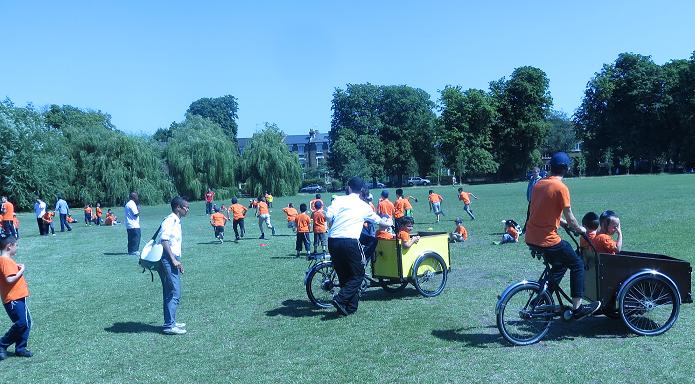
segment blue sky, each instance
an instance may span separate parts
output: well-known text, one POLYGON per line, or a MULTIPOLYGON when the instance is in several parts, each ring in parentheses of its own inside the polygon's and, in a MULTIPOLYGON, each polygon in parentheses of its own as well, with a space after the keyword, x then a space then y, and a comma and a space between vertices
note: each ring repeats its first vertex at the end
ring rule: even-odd
POLYGON ((316 128, 325 133, 330 127, 332 94, 336 88, 344 88, 349 83, 369 83, 381 85, 408 85, 426 90, 435 102, 446 84, 487 90, 489 82, 511 74, 514 68, 526 65, 540 67, 548 75, 555 108, 571 114, 578 107, 587 81, 606 63, 612 63, 622 51, 650 55, 657 64, 690 57, 695 48, 695 1, 577 1, 493 2, 437 1, 272 1, 245 2, 219 1, 22 1, 0 0, 0 29, 4 38, 0 50, 0 98, 9 97, 17 106, 31 102, 38 107, 51 104, 65 104, 107 112, 118 129, 131 133, 149 133, 182 119, 190 103, 202 97, 236 96, 239 104, 239 137, 249 137, 266 122, 274 122, 287 133, 296 134, 316 128))

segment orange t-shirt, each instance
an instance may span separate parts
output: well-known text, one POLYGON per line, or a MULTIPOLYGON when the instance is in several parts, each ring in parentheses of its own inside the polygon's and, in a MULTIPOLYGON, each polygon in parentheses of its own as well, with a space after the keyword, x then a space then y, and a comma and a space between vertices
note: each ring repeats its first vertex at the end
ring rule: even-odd
POLYGON ((391 233, 386 230, 381 230, 381 229, 376 231, 376 238, 379 239, 383 239, 390 240, 394 238, 394 237, 391 233))
MULTIPOLYGON (((580 248, 585 249, 590 249, 589 243, 585 240, 583 236, 581 237, 580 238, 580 248)), ((586 233, 589 240, 593 242, 593 240, 596 236, 597 232, 595 231, 591 231, 593 232, 588 232, 586 233)))
POLYGON ((436 193, 433 193, 429 195, 429 201, 432 203, 440 203, 438 202, 444 201, 443 200, 442 196, 436 193))
POLYGON ((53 216, 56 215, 52 212, 48 211, 43 215, 42 219, 47 223, 51 223, 52 221, 53 216))
POLYGON ((9 221, 13 219, 13 216, 15 212, 14 207, 14 206, 10 201, 3 203, 2 205, 4 209, 4 213, 2 215, 4 221, 9 221))
POLYGON ((224 226, 225 224, 226 219, 224 215, 220 212, 216 212, 211 215, 211 222, 213 226, 224 226))
POLYGON ((317 209, 315 205, 316 203, 320 201, 322 203, 322 207, 325 207, 325 205, 321 199, 314 199, 310 201, 310 205, 309 206, 311 211, 316 211, 317 209))
POLYGON ((11 284, 6 282, 6 278, 17 274, 19 270, 17 263, 11 258, 3 255, 0 259, 0 295, 4 304, 8 303, 11 301, 21 299, 29 296, 28 286, 24 277, 25 276, 20 277, 17 281, 11 284))
POLYGON ((104 222, 106 226, 108 226, 113 225, 113 224, 115 220, 113 215, 107 213, 105 218, 105 222, 104 222))
POLYGON ((509 226, 508 228, 507 226, 506 233, 508 234, 516 241, 518 241, 519 237, 519 234, 515 227, 509 226))
POLYGON ((314 233, 325 233, 326 231, 326 218, 324 213, 320 210, 313 212, 313 219, 314 223, 313 230, 314 233))
POLYGON ((268 206, 266 202, 261 202, 258 202, 258 214, 260 215, 269 214, 268 206))
POLYGON ((394 218, 400 218, 404 216, 407 209, 412 209, 412 206, 407 198, 400 198, 398 199, 397 199, 394 205, 394 218))
POLYGON ((470 194, 467 192, 463 191, 459 193, 459 200, 463 201, 464 204, 470 204, 470 194))
POLYGON ((298 216, 298 211, 294 208, 286 207, 282 209, 285 213, 287 216, 287 220, 288 222, 292 222, 295 221, 297 214, 298 216))
POLYGON ((297 230, 298 233, 308 233, 311 220, 311 218, 305 213, 301 213, 296 216, 297 230))
POLYGON ((390 200, 386 199, 382 199, 378 204, 378 206, 377 211, 379 215, 387 215, 390 217, 394 217, 395 207, 394 205, 390 200))
POLYGON ((400 230, 398 234, 398 239, 403 243, 410 241, 411 238, 410 233, 404 230, 400 230))
POLYGON ((91 216, 92 212, 92 208, 90 207, 85 207, 84 209, 84 213, 91 216))
POLYGON ((455 232, 461 235, 466 242, 468 238, 468 236, 467 229, 461 224, 460 224, 456 226, 455 232))
POLYGON ((102 215, 102 209, 99 207, 97 207, 96 210, 96 215, 97 217, 101 217, 102 215))
POLYGON ((606 234, 598 234, 591 240, 598 253, 616 254, 618 251, 617 244, 610 235, 606 234))
POLYGON ((245 216, 246 211, 247 213, 247 208, 244 206, 238 203, 231 205, 229 209, 232 213, 233 215, 233 219, 236 220, 243 219, 245 216))
POLYGON ((570 207, 570 196, 568 188, 563 184, 561 179, 555 176, 551 176, 540 180, 536 184, 533 189, 530 205, 530 215, 527 223, 525 239, 526 243, 542 247, 549 247, 560 243, 561 238, 557 232, 560 222, 560 218, 564 208, 570 207))

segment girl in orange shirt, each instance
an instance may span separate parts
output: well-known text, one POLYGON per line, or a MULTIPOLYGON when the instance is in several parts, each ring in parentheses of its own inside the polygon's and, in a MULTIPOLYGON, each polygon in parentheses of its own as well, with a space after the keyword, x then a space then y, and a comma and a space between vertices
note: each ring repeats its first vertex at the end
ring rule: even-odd
POLYGON ((410 236, 410 232, 412 231, 414 224, 413 218, 406 216, 401 221, 402 226, 401 226, 398 234, 398 238, 401 242, 401 246, 406 249, 419 242, 420 236, 410 236))

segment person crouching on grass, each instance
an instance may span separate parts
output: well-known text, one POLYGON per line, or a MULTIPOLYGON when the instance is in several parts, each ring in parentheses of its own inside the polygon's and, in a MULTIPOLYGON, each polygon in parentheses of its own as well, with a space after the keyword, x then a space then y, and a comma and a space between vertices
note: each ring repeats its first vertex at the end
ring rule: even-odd
POLYGON ((15 356, 22 357, 30 357, 34 355, 27 347, 32 321, 31 315, 27 303, 27 298, 29 294, 28 286, 24 277, 25 269, 24 264, 18 264, 13 260, 18 248, 18 242, 16 236, 1 236, 0 241, 0 296, 8 316, 13 324, 0 340, 0 360, 7 358, 7 349, 10 345, 15 344, 15 356))
POLYGON ((214 229, 214 234, 215 238, 219 240, 220 244, 224 243, 223 242, 224 236, 224 228, 227 218, 223 213, 221 213, 219 208, 215 208, 214 212, 210 218, 210 222, 214 229))
POLYGON ((300 257, 300 253, 303 245, 308 255, 310 250, 309 231, 311 219, 306 213, 307 209, 307 205, 303 202, 300 206, 300 211, 301 213, 296 216, 296 226, 297 230, 296 237, 296 257, 300 257))
POLYGON ((450 235, 450 242, 465 242, 468 238, 468 234, 466 228, 462 225, 463 221, 461 217, 457 217, 455 220, 456 227, 454 231, 450 235))

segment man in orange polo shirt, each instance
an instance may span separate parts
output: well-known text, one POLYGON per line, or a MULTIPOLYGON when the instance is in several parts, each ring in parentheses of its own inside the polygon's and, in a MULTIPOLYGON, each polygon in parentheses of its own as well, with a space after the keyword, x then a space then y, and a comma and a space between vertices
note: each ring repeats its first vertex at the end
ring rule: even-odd
POLYGON ((581 304, 584 293, 584 263, 582 258, 576 253, 568 242, 561 239, 557 231, 560 225, 567 226, 580 233, 585 233, 586 229, 579 224, 572 212, 570 202, 570 194, 568 188, 561 182, 567 172, 570 162, 569 156, 563 152, 556 152, 550 160, 551 176, 538 181, 533 189, 529 206, 529 217, 526 227, 525 241, 530 246, 542 248, 551 265, 550 277, 551 289, 559 285, 567 269, 570 268, 570 289, 573 307, 573 318, 579 319, 589 316, 600 308, 602 302, 598 301, 583 305, 581 304))
POLYGON ((232 213, 232 222, 233 228, 235 235, 235 241, 238 242, 240 238, 244 236, 245 233, 244 220, 247 209, 244 205, 238 203, 238 199, 235 197, 231 199, 232 205, 228 208, 232 213))

